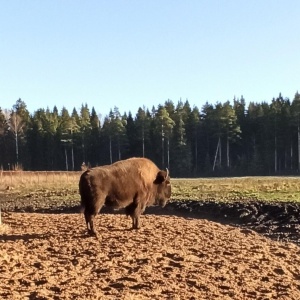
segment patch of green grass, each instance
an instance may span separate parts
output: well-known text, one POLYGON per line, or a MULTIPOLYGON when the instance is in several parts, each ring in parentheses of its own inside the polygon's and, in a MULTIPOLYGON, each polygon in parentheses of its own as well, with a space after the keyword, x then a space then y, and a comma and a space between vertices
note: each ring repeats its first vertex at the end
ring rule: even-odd
POLYGON ((172 179, 172 200, 207 200, 226 201, 249 200, 275 201, 300 202, 300 178, 296 177, 242 177, 236 178, 213 178, 183 179, 172 179))
POLYGON ((8 199, 12 199, 23 200, 27 202, 56 202, 58 201, 66 203, 64 204, 70 203, 75 201, 80 202, 80 197, 78 187, 78 185, 66 184, 66 186, 60 186, 53 184, 42 184, 38 185, 34 185, 26 186, 22 185, 16 186, 9 190, 0 190, 0 197, 8 199))

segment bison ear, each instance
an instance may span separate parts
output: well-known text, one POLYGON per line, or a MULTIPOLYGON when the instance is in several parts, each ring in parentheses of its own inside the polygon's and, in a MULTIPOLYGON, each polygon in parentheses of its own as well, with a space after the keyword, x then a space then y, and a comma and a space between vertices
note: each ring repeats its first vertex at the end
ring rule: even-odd
POLYGON ((155 181, 154 179, 154 184, 160 184, 166 180, 166 175, 167 175, 166 171, 162 171, 162 170, 158 172, 155 181))

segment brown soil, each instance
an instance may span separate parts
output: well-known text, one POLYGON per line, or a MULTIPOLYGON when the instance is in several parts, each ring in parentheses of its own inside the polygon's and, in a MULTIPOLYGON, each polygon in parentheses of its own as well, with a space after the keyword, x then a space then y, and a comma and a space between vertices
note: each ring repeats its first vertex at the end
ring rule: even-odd
POLYGON ((165 299, 262 299, 300 299, 300 248, 294 243, 272 240, 247 228, 235 227, 203 219, 172 215, 170 209, 166 209, 169 215, 159 213, 142 215, 142 226, 140 230, 129 230, 132 221, 122 214, 102 214, 96 217, 96 225, 100 238, 87 236, 83 215, 78 213, 25 213, 8 211, 2 214, 3 224, 0 228, 0 299, 165 299))

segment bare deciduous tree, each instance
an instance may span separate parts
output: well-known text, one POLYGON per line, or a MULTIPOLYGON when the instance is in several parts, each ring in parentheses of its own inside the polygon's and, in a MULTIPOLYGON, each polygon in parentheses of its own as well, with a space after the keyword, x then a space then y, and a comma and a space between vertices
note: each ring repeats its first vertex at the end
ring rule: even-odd
POLYGON ((16 167, 18 167, 19 154, 18 139, 19 135, 23 132, 24 123, 21 116, 14 111, 12 111, 8 122, 9 126, 9 131, 14 135, 16 148, 16 167))

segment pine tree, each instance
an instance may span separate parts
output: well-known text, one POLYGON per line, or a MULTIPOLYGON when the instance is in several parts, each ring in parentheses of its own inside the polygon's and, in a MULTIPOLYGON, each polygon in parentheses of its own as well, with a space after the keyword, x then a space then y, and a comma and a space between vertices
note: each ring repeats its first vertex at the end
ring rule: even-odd
MULTIPOLYGON (((291 114, 292 122, 291 120, 293 135, 296 142, 292 143, 296 145, 297 160, 296 163, 296 168, 299 173, 300 171, 300 95, 297 91, 291 105, 291 114)), ((293 148, 291 145, 291 159, 293 162, 293 148)))
POLYGON ((124 144, 125 146, 126 126, 126 117, 122 118, 118 108, 114 106, 114 111, 110 110, 109 116, 105 117, 103 128, 103 130, 104 134, 108 137, 109 141, 109 151, 110 163, 114 162, 113 161, 113 141, 116 145, 117 152, 117 156, 116 160, 120 160, 122 157, 121 148, 124 144))
POLYGON ((100 162, 100 158, 99 149, 101 148, 100 139, 101 130, 100 115, 97 114, 95 109, 93 106, 92 109, 90 118, 91 128, 91 132, 89 141, 88 146, 88 154, 92 165, 98 165, 100 162))
POLYGON ((87 104, 81 106, 79 118, 79 131, 81 134, 81 142, 82 160, 83 162, 88 164, 89 163, 87 158, 86 155, 86 145, 90 135, 91 129, 92 128, 91 125, 90 114, 89 109, 87 104))
POLYGON ((137 140, 137 148, 142 150, 138 152, 141 153, 141 157, 145 157, 146 153, 146 152, 150 153, 150 148, 145 145, 149 145, 150 135, 150 131, 151 117, 149 111, 144 107, 142 108, 140 107, 135 117, 136 133, 135 135, 137 140))
POLYGON ((6 148, 6 136, 8 129, 8 124, 4 113, 0 106, 0 166, 1 170, 5 169, 8 165, 8 162, 6 158, 7 157, 6 148))
POLYGON ((161 162, 162 168, 166 168, 165 161, 165 137, 167 141, 167 167, 170 168, 169 163, 169 155, 170 151, 169 147, 170 139, 172 134, 172 130, 175 124, 175 123, 170 117, 168 112, 165 107, 159 105, 155 116, 155 121, 156 131, 159 132, 160 130, 161 140, 161 162))
POLYGON ((192 156, 192 163, 194 176, 198 173, 199 163, 199 138, 201 129, 200 124, 201 126, 200 119, 200 114, 199 109, 195 106, 188 115, 188 117, 186 121, 186 133, 188 144, 190 144, 192 156))
POLYGON ((175 115, 173 133, 172 140, 173 138, 172 153, 172 165, 173 167, 172 172, 175 176, 182 177, 185 175, 183 174, 190 176, 191 166, 191 152, 190 146, 187 142, 186 134, 185 125, 184 119, 187 119, 186 115, 186 111, 182 103, 183 102, 178 102, 176 109, 175 115))

